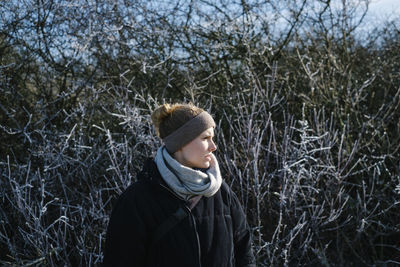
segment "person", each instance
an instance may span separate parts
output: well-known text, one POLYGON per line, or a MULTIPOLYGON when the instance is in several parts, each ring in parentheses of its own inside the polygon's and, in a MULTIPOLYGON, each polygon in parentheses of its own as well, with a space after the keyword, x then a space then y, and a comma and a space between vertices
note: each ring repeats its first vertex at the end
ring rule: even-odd
POLYGON ((217 148, 213 140, 215 123, 211 115, 202 109, 191 104, 164 104, 153 111, 152 118, 157 134, 164 143, 157 151, 154 159, 147 159, 142 170, 138 175, 137 180, 120 195, 113 209, 107 229, 103 266, 173 266, 177 267, 249 266, 255 266, 255 260, 251 246, 251 234, 244 212, 236 195, 222 179, 217 159, 213 153, 217 148))

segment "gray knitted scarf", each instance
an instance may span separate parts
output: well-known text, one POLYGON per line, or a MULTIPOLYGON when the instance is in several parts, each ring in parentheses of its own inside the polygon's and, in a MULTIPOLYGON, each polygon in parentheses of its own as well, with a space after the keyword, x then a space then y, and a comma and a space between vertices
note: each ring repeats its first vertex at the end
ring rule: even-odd
POLYGON ((211 156, 212 158, 210 166, 205 172, 187 167, 181 164, 169 155, 164 145, 158 149, 155 159, 156 164, 164 180, 173 191, 185 200, 187 200, 193 196, 199 196, 212 197, 219 189, 222 182, 218 162, 214 155, 211 156))

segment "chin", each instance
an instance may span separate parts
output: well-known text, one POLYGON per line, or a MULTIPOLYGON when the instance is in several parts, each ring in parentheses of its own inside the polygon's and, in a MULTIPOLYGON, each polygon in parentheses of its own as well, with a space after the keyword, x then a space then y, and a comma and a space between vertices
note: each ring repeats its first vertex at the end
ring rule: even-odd
POLYGON ((205 162, 203 163, 194 165, 193 167, 196 168, 205 169, 210 167, 210 163, 209 162, 205 162))
POLYGON ((206 162, 204 163, 202 168, 206 168, 210 167, 210 162, 206 162))

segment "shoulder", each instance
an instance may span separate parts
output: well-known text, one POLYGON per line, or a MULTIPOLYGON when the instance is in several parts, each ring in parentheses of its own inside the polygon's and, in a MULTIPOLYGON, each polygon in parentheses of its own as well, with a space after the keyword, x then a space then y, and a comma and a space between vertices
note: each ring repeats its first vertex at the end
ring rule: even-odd
POLYGON ((222 194, 230 198, 232 198, 235 194, 230 185, 227 184, 225 180, 223 180, 221 186, 220 190, 222 194))
POLYGON ((148 181, 142 180, 138 180, 140 181, 136 181, 130 185, 123 191, 119 197, 119 201, 133 201, 139 198, 139 200, 144 193, 150 189, 150 185, 148 181))
POLYGON ((126 188, 117 198, 112 210, 112 218, 123 217, 128 217, 134 213, 138 212, 143 202, 145 195, 146 197, 147 186, 144 182, 140 181, 135 182, 126 188))
POLYGON ((229 185, 223 180, 220 188, 216 195, 214 197, 215 200, 213 201, 222 202, 224 206, 231 206, 232 202, 232 194, 233 192, 229 185))
POLYGON ((158 171, 156 166, 152 160, 148 158, 145 162, 141 171, 137 174, 136 181, 134 182, 125 189, 118 198, 116 206, 123 204, 124 206, 129 205, 133 205, 138 202, 143 202, 151 200, 156 194, 157 185, 155 186, 157 182, 158 178, 158 171))
POLYGON ((222 198, 226 204, 227 203, 230 207, 236 208, 239 206, 241 206, 241 203, 235 192, 232 189, 224 180, 221 185, 220 191, 221 193, 222 198))
POLYGON ((220 187, 221 192, 223 192, 225 194, 231 194, 232 191, 230 187, 226 182, 225 180, 222 180, 221 189, 220 187))

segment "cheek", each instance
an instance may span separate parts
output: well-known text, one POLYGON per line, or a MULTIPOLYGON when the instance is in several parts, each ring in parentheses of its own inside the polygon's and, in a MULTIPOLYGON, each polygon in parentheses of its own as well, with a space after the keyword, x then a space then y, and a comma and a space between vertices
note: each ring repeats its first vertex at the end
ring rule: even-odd
POLYGON ((207 142, 205 142, 201 140, 197 141, 199 142, 194 142, 191 147, 191 151, 196 154, 197 153, 201 151, 203 151, 207 149, 207 142))
POLYGON ((187 157, 195 161, 197 160, 201 160, 204 156, 204 154, 207 150, 207 146, 204 142, 200 142, 195 144, 194 145, 190 151, 187 155, 187 157))
POLYGON ((206 153, 208 149, 208 143, 206 142, 201 142, 198 147, 198 153, 204 155, 205 151, 206 153))

